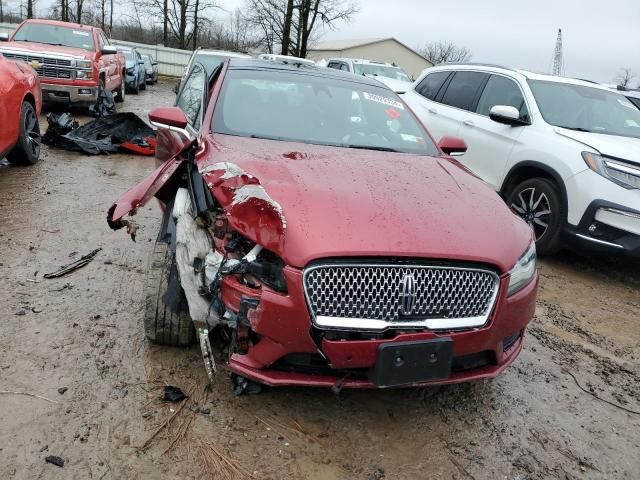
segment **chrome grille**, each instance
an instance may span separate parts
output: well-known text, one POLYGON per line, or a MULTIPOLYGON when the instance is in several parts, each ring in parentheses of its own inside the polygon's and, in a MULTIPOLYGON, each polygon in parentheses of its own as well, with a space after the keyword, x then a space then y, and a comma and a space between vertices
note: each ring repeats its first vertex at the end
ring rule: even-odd
POLYGON ((419 324, 436 328, 457 328, 483 325, 491 313, 497 295, 499 280, 497 274, 487 269, 434 265, 335 264, 311 266, 304 273, 304 288, 311 314, 316 323, 347 328, 359 328, 368 325, 375 329, 419 324))
POLYGON ((3 52, 2 55, 9 59, 20 60, 29 63, 37 62, 43 66, 34 69, 41 77, 67 79, 72 79, 72 61, 69 59, 64 59, 25 54, 11 53, 3 52))

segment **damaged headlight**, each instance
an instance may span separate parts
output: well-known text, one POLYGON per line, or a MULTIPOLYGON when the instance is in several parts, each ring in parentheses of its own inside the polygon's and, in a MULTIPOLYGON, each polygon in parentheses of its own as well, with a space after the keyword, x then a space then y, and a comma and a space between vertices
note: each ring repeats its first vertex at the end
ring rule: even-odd
POLYGON ((536 252, 535 241, 532 241, 531 245, 516 263, 509 273, 510 276, 508 290, 508 296, 511 296, 521 290, 532 281, 535 275, 536 271, 537 256, 536 252))
POLYGON ((254 276, 261 282, 270 288, 278 292, 287 293, 287 286, 284 274, 284 261, 270 251, 263 249, 256 259, 256 260, 248 264, 247 273, 254 276))

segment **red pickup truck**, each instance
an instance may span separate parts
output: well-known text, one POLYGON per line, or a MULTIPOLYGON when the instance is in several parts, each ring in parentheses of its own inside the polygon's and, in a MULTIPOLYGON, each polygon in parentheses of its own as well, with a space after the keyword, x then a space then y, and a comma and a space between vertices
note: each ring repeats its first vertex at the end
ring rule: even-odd
POLYGON ((21 60, 31 65, 40 76, 43 102, 56 103, 92 103, 96 101, 100 84, 116 94, 116 101, 123 101, 125 96, 125 62, 124 55, 117 52, 116 46, 112 46, 102 30, 91 26, 50 20, 30 19, 21 23, 11 35, 0 34, 0 54, 9 59, 21 60))

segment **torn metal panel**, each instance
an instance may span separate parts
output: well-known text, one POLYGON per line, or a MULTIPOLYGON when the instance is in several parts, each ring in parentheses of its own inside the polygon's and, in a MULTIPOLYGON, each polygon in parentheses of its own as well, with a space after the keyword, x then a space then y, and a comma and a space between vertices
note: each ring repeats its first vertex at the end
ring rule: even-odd
POLYGON ((286 222, 282 207, 277 201, 270 197, 257 178, 248 174, 235 164, 227 162, 223 162, 205 167, 201 172, 207 184, 227 215, 229 224, 243 235, 270 250, 276 253, 281 253, 284 246, 284 236, 286 228, 286 222))

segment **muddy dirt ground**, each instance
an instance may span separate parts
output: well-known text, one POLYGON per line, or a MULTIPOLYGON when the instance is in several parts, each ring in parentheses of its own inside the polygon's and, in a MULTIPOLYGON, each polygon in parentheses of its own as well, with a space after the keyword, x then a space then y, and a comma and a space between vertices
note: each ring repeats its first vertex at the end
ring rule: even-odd
MULTIPOLYGON (((496 380, 462 385, 399 391, 343 391, 338 397, 328 391, 308 389, 273 389, 256 396, 234 397, 227 375, 221 373, 210 390, 205 390, 206 378, 198 346, 185 350, 155 347, 144 340, 142 324, 144 276, 160 217, 157 205, 147 206, 137 217, 142 226, 135 244, 122 232, 110 232, 105 219, 107 208, 117 196, 153 169, 154 159, 123 155, 93 157, 44 148, 42 162, 29 168, 0 167, 0 479, 157 479, 161 478, 354 479, 620 479, 640 479, 640 262, 565 254, 540 262, 541 286, 536 316, 528 331, 526 348, 512 367, 496 380), (96 248, 103 248, 89 265, 63 278, 47 280, 42 276, 96 248), (191 395, 183 405, 161 402, 162 386, 176 384, 191 395), (44 462, 49 454, 66 459, 63 469, 44 462)), ((125 106, 145 118, 151 107, 172 102, 171 84, 161 83, 138 95, 128 95, 125 106)))

